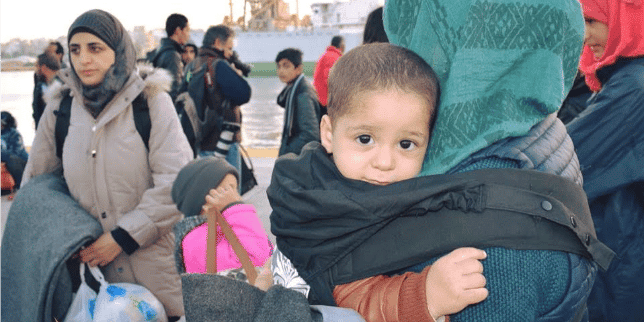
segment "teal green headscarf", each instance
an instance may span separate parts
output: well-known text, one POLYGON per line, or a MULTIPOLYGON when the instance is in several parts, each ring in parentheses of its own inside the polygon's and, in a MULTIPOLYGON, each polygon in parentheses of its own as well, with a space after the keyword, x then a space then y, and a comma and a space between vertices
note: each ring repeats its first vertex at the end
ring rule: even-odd
POLYGON ((390 42, 413 50, 425 59, 435 70, 440 80, 442 96, 435 129, 421 175, 445 173, 469 155, 504 138, 525 135, 531 127, 557 111, 572 85, 577 69, 583 42, 584 24, 580 3, 576 0, 387 0, 384 11, 384 25, 390 42))

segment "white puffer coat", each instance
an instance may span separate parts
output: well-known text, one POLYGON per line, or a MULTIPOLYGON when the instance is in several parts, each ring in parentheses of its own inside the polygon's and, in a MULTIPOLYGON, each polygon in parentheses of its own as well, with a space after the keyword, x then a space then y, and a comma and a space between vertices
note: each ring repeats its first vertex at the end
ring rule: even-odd
POLYGON ((173 225, 183 217, 171 199, 171 188, 178 171, 192 159, 192 151, 183 132, 170 97, 167 93, 171 82, 169 75, 162 69, 140 68, 134 71, 124 87, 95 119, 82 104, 80 86, 73 77, 71 69, 61 71, 60 76, 65 85, 50 93, 48 103, 39 125, 24 175, 23 183, 40 174, 49 173, 62 169, 71 194, 86 210, 100 221, 105 233, 121 226, 141 247, 130 255, 122 253, 103 270, 108 282, 128 282, 140 284, 146 287, 164 304, 168 316, 182 316, 183 309, 180 277, 175 268, 173 251, 174 245, 173 225), (56 157, 55 127, 56 117, 53 112, 59 108, 65 89, 70 89, 73 97, 68 134, 63 147, 63 162, 56 157), (148 152, 142 139, 135 126, 131 102, 142 92, 147 99, 150 113, 151 127, 148 152))

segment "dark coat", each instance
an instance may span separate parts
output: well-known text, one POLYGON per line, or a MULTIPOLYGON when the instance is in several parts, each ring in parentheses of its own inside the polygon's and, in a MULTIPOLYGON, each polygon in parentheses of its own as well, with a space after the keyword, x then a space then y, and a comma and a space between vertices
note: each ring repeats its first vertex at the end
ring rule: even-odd
POLYGON ((588 303, 590 321, 642 321, 644 300, 644 207, 644 126, 644 58, 620 61, 596 72, 603 86, 602 90, 589 99, 587 108, 567 126, 576 148, 584 179, 584 189, 588 196, 589 204, 599 239, 616 252, 616 256, 608 271, 599 273, 588 303))
POLYGON ((320 123, 322 115, 316 92, 303 75, 300 75, 295 81, 294 86, 287 85, 278 97, 278 105, 285 107, 285 117, 284 126, 279 153, 280 156, 289 153, 299 154, 304 146, 308 143, 314 141, 320 142, 320 123), (289 91, 294 91, 291 101, 289 91), (301 81, 297 81, 299 77, 302 77, 301 81), (283 100, 279 99, 283 97, 283 100))
POLYGON ((46 174, 34 178, 20 189, 13 202, 9 212, 2 240, 2 310, 2 321, 53 321, 52 316, 61 321, 67 311, 72 299, 72 282, 67 271, 66 261, 84 245, 100 236, 103 231, 100 223, 80 206, 70 195, 63 177, 53 174, 46 174))
POLYGON ((36 128, 41 117, 44 111, 46 104, 43 97, 43 91, 42 87, 43 81, 39 76, 35 74, 34 77, 34 85, 32 107, 33 111, 32 115, 35 123, 36 128))
POLYGON ((156 54, 153 60, 153 66, 166 69, 169 72, 173 79, 171 89, 169 93, 173 101, 175 100, 181 90, 183 79, 183 71, 184 67, 181 58, 181 54, 183 50, 181 45, 175 41, 169 38, 163 38, 159 47, 156 51, 156 54))

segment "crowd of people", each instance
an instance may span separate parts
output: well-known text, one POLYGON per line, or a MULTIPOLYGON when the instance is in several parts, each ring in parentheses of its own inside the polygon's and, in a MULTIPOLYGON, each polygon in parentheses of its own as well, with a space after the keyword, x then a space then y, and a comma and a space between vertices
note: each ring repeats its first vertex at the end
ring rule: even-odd
POLYGON ((116 16, 102 10, 89 10, 74 19, 67 33, 69 66, 64 63, 65 46, 53 41, 37 59, 32 108, 37 133, 28 155, 11 114, 2 111, 2 162, 20 189, 7 222, 2 251, 3 319, 21 318, 7 308, 29 306, 28 299, 40 298, 39 310, 32 311, 35 320, 62 321, 80 281, 78 263, 101 267, 108 282, 144 285, 163 304, 168 320, 396 321, 644 321, 644 255, 644 179, 643 162, 644 82, 644 4, 637 1, 577 0, 530 2, 425 0, 414 2, 391 0, 368 15, 361 45, 347 51, 344 38, 337 34, 316 63, 312 82, 304 75, 303 52, 297 45, 281 50, 275 58, 277 76, 284 85, 275 102, 285 110, 279 153, 266 194, 272 209, 269 222, 277 245, 271 245, 253 205, 244 203, 241 187, 245 179, 240 151, 243 106, 253 95, 247 79, 252 69, 235 52, 236 31, 223 24, 209 27, 199 48, 190 39, 190 20, 180 13, 166 18, 166 38, 138 65, 133 41, 116 16), (98 234, 63 234, 28 222, 45 218, 56 221, 57 209, 75 207, 93 221, 98 234), (9 277, 35 264, 45 254, 54 254, 42 275, 60 279, 53 284, 40 278, 22 280, 9 277), (67 243, 65 248, 45 243, 26 250, 15 240, 25 231, 67 243), (41 195, 50 174, 64 184, 69 199, 41 195), (225 227, 233 230, 259 274, 248 271, 225 227), (208 243, 216 243, 216 275, 207 259, 208 243), (36 196, 43 202, 28 206, 20 202, 36 196))

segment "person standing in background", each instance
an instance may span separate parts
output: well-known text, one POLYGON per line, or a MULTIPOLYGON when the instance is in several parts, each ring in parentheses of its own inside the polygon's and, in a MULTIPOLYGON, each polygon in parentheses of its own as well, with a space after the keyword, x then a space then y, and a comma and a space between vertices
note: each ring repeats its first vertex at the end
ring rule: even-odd
POLYGON ((55 57, 56 57, 60 64, 61 68, 66 68, 67 66, 64 62, 64 48, 60 42, 56 41, 51 41, 45 51, 46 53, 55 57))
POLYGON ((193 61, 198 53, 198 47, 193 42, 189 42, 184 46, 184 50, 182 53, 182 63, 184 64, 184 68, 188 66, 189 63, 193 61))
POLYGON ((286 86, 277 97, 277 104, 285 109, 284 118, 284 127, 279 152, 279 156, 289 153, 299 154, 304 146, 308 143, 314 141, 320 141, 320 122, 323 114, 322 114, 315 91, 305 77, 303 73, 302 52, 298 49, 292 48, 288 48, 279 52, 275 60, 277 67, 277 73, 279 78, 286 86))
MULTIPOLYGON (((247 81, 242 77, 243 73, 228 61, 233 55, 236 35, 233 29, 224 25, 217 25, 209 28, 206 32, 197 56, 186 68, 186 79, 187 91, 194 102, 198 116, 202 122, 207 123, 202 126, 201 138, 195 138, 192 134, 188 139, 197 155, 202 157, 209 156, 225 157, 228 162, 241 174, 241 156, 239 150, 239 144, 241 140, 241 126, 242 118, 240 105, 247 103, 251 96, 251 88, 247 81), (212 112, 218 116, 216 121, 207 116, 212 112), (200 71, 205 73, 196 76, 200 71), (209 84, 203 79, 208 78, 209 84)), ((192 126, 188 117, 182 117, 181 121, 185 128, 192 126)), ((243 183, 243 178, 238 181, 243 183)))
POLYGON ((161 44, 157 49, 154 57, 152 61, 153 66, 166 69, 172 75, 173 79, 171 89, 169 93, 173 102, 179 94, 182 86, 184 66, 182 60, 183 47, 185 46, 190 38, 190 28, 188 20, 184 15, 173 13, 167 19, 165 29, 167 34, 166 38, 161 39, 161 44))
POLYGON ((59 59, 48 52, 46 52, 38 56, 36 64, 36 69, 34 77, 34 86, 32 107, 33 111, 32 115, 34 119, 36 129, 37 129, 39 121, 44 111, 46 104, 44 97, 55 81, 59 83, 61 82, 56 78, 56 74, 61 68, 61 64, 59 59))
POLYGON ((327 47, 325 52, 318 61, 315 67, 313 85, 317 93, 321 107, 322 115, 326 114, 326 110, 328 95, 328 78, 330 70, 333 65, 341 56, 345 49, 345 42, 343 36, 335 35, 331 41, 331 45, 327 47))
POLYGON ((585 82, 593 93, 583 111, 566 126, 576 148, 584 179, 584 186, 598 238, 617 253, 608 270, 599 272, 588 301, 588 306, 590 321, 644 321, 644 192, 644 131, 642 125, 644 121, 644 15, 644 1, 581 0, 585 22, 585 42, 579 66, 585 77, 585 82))
POLYGON ((389 41, 384 28, 383 21, 383 7, 379 7, 374 10, 368 15, 363 34, 363 44, 367 44, 377 42, 381 42, 388 43, 389 41))

